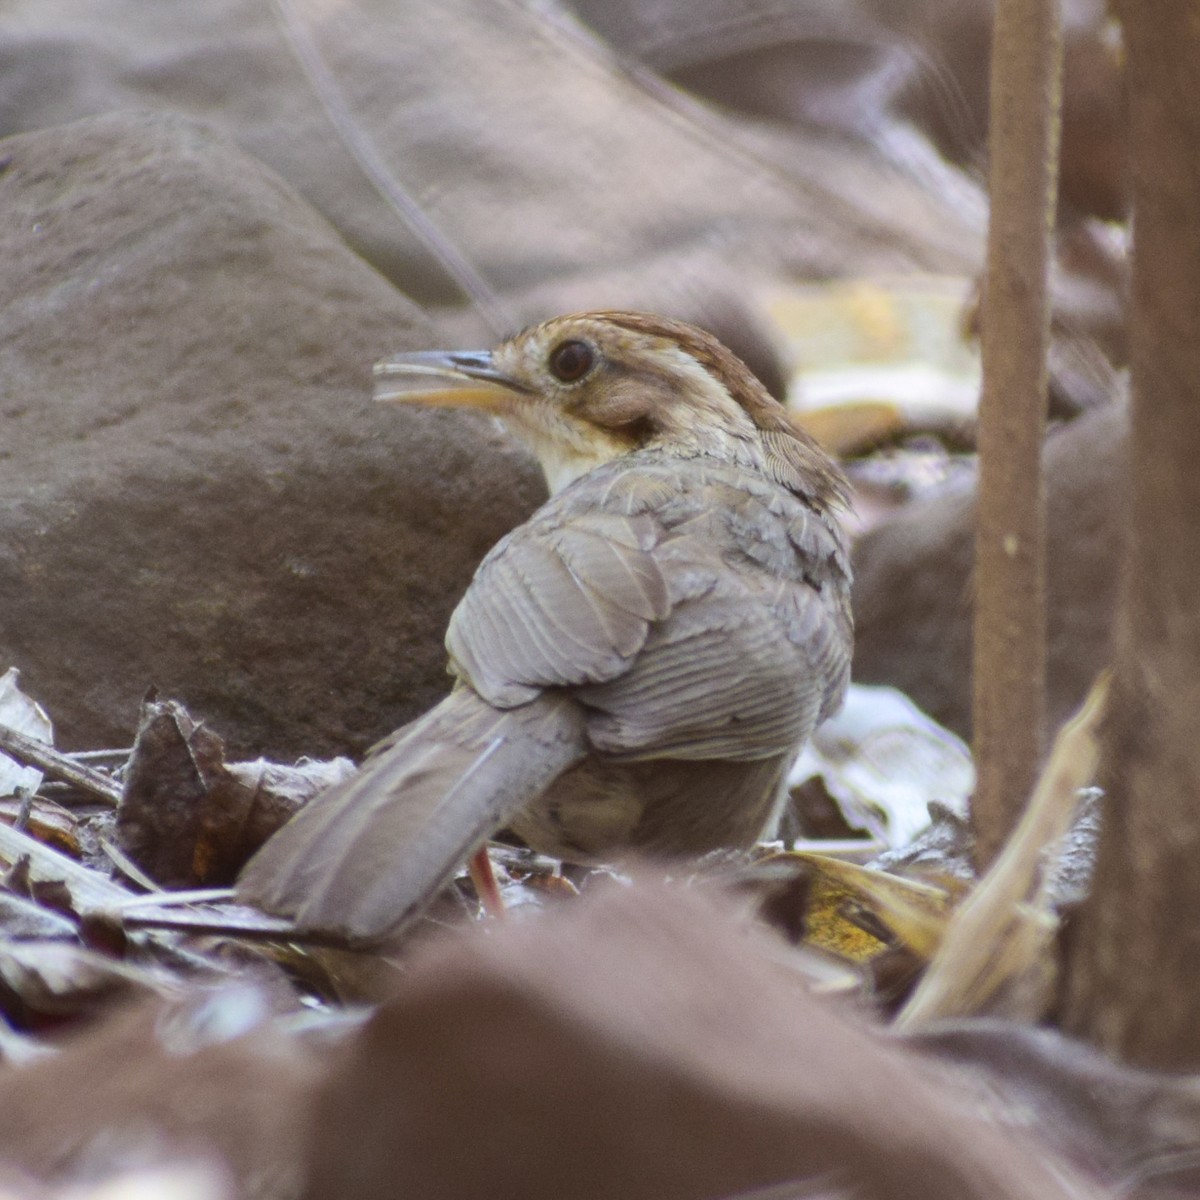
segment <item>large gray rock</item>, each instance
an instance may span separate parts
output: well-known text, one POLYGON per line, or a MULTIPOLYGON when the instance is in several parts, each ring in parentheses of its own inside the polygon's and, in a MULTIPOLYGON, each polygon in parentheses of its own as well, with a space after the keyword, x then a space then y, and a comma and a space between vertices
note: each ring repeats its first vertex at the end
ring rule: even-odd
MULTIPOLYGON (((930 714, 966 739, 971 733, 972 598, 974 487, 958 487, 954 491, 914 503, 861 539, 854 549, 856 638, 854 676, 859 682, 888 683, 903 689, 930 714)), ((1109 639, 1116 598, 1120 544, 1124 523, 1127 411, 1117 403, 1080 418, 1050 436, 1043 455, 1047 500, 1047 734, 1052 734, 1081 702, 1098 671, 1109 662, 1109 639)))
POLYGON ((144 690, 154 683, 212 720, 235 754, 353 751, 429 705, 446 686, 441 640, 447 615, 485 550, 545 494, 534 466, 491 425, 463 415, 377 407, 370 399, 370 363, 385 353, 437 341, 422 315, 358 257, 292 189, 221 136, 175 115, 117 115, 0 142, 0 418, 0 663, 21 667, 26 687, 50 709, 66 745, 128 744, 144 690))
MULTIPOLYGON (((371 0, 351 6, 297 2, 287 5, 332 81, 351 126, 495 290, 519 320, 546 313, 523 297, 551 280, 596 272, 629 272, 641 282, 644 305, 658 307, 657 288, 673 288, 674 253, 702 250, 741 276, 744 288, 762 277, 920 269, 969 274, 980 264, 983 206, 965 181, 934 183, 870 152, 870 146, 839 144, 808 130, 764 134, 745 122, 695 104, 656 80, 632 77, 608 47, 556 7, 505 0, 371 0)), ((247 0, 10 0, 0 15, 0 131, 15 132, 132 105, 175 110, 214 122, 288 180, 341 231, 353 247, 421 304, 445 304, 461 298, 355 161, 305 73, 272 4, 247 0)))

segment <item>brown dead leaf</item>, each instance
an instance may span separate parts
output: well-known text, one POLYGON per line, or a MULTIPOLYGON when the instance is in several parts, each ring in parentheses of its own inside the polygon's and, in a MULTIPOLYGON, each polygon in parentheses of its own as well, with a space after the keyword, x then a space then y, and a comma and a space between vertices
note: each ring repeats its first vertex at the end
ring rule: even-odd
POLYGON ((286 766, 260 760, 250 763, 226 764, 222 739, 196 720, 178 702, 151 700, 145 703, 116 821, 119 844, 156 882, 173 889, 230 884, 248 857, 313 795, 351 770, 347 760, 286 766))
MULTIPOLYGON (((26 827, 28 832, 37 839, 75 858, 81 857, 82 853, 76 826, 77 822, 73 812, 56 803, 42 798, 35 798, 29 810, 26 827)), ((22 806, 21 800, 3 797, 0 801, 0 820, 11 826, 17 822, 22 806)))

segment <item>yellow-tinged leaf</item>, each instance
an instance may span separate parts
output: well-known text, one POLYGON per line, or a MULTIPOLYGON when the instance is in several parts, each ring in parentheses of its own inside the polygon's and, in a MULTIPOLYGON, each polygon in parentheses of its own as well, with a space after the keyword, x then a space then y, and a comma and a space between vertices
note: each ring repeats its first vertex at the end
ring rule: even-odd
POLYGON ((773 864, 794 863, 805 871, 810 889, 805 915, 805 942, 854 962, 864 962, 899 944, 926 960, 938 947, 953 903, 951 893, 945 889, 815 853, 801 852, 776 855, 765 861, 773 864))

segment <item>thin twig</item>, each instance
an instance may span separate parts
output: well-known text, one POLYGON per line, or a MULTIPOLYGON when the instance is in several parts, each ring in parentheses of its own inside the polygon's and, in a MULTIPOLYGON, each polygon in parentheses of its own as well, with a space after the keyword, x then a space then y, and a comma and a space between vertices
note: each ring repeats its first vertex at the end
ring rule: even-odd
POLYGON ((29 737, 7 726, 0 725, 0 750, 22 764, 38 768, 50 777, 70 784, 92 795, 101 802, 115 807, 121 800, 121 788, 107 775, 78 762, 48 744, 29 737))
POLYGON ((83 763, 104 762, 123 763, 129 759, 133 752, 132 748, 111 748, 80 751, 73 751, 71 757, 75 760, 83 763))
POLYGON ((980 461, 976 540, 973 733, 978 781, 972 808, 978 866, 985 869, 998 853, 1032 791, 1042 751, 1046 638, 1044 517, 1041 456, 1045 422, 1049 328, 1048 266, 1057 174, 1061 48, 1061 0, 997 0, 992 66, 989 187, 991 204, 982 326, 983 387, 978 426, 980 461))
POLYGON ((351 111, 337 81, 324 60, 307 27, 293 7, 292 0, 274 0, 274 9, 289 44, 341 141, 381 197, 472 303, 498 338, 512 333, 515 322, 494 290, 429 216, 396 176, 351 111))

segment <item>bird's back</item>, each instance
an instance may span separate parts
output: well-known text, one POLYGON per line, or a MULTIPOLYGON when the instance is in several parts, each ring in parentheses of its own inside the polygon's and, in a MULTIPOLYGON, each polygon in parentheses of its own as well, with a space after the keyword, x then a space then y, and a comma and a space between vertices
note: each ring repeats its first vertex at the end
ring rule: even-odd
POLYGON ((594 858, 610 838, 613 846, 656 841, 646 830, 671 823, 658 810, 702 783, 728 791, 728 802, 713 796, 714 822, 736 828, 736 837, 696 831, 696 840, 714 845, 752 840, 766 821, 773 797, 734 795, 777 788, 782 772, 820 719, 839 706, 848 679, 850 650, 849 572, 844 545, 833 516, 751 470, 715 460, 694 459, 686 472, 669 456, 647 452, 609 463, 564 490, 489 555, 451 622, 447 644, 465 680, 496 705, 529 689, 562 688, 583 707, 592 756, 547 797, 520 830, 551 850, 553 829, 538 831, 549 810, 571 809, 555 817, 560 852, 572 846, 594 858), (601 797, 612 811, 598 812, 601 797))

